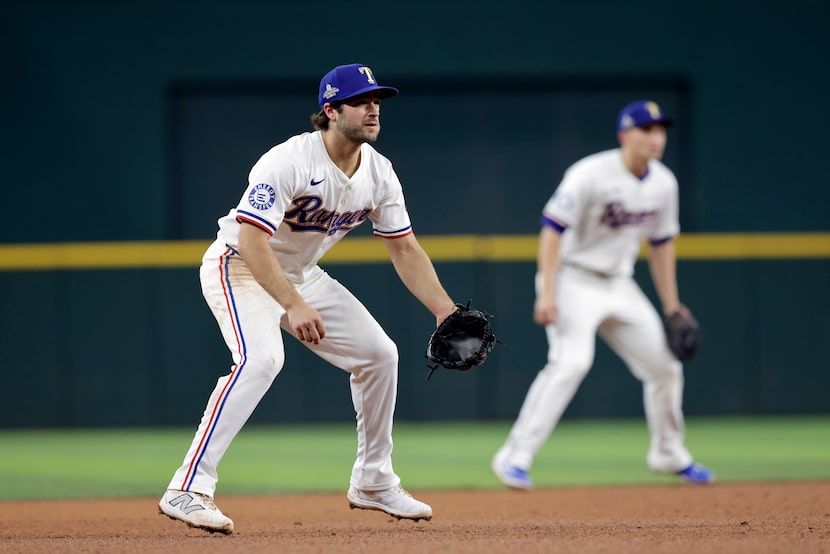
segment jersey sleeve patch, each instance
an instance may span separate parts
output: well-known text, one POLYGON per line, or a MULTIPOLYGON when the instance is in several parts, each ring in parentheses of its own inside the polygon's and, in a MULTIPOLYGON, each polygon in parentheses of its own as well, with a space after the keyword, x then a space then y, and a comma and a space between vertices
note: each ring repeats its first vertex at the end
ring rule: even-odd
POLYGON ((274 205, 276 197, 276 193, 273 187, 267 183, 259 183, 251 188, 248 198, 248 203, 254 208, 262 211, 270 209, 274 205))

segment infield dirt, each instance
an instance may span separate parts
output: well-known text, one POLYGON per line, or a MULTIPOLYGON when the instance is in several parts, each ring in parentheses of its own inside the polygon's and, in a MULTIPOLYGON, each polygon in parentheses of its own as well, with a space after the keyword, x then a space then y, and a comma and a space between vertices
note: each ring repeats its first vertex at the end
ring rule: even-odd
POLYGON ((350 510, 344 494, 273 495, 267 496, 217 496, 217 504, 235 522, 236 532, 229 536, 203 532, 158 514, 157 498, 68 501, 0 502, 0 552, 40 553, 111 552, 185 552, 404 553, 582 553, 645 554, 654 552, 689 553, 830 553, 830 481, 810 482, 717 484, 705 486, 688 485, 551 488, 522 493, 506 490, 466 491, 412 491, 416 497, 432 505, 435 516, 428 522, 399 521, 377 511, 350 510))

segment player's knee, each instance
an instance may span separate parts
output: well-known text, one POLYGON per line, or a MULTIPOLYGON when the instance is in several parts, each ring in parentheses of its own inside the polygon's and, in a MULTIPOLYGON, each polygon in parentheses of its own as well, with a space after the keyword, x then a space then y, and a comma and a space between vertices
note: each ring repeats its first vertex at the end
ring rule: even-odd
POLYGON ((666 374, 666 378, 680 385, 684 384, 684 376, 681 362, 674 360, 668 367, 666 374))
POLYGON ((587 375, 591 368, 591 364, 590 360, 561 360, 563 361, 551 362, 549 361, 542 371, 554 376, 560 381, 572 381, 581 382, 587 375))
POLYGON ((383 340, 378 340, 373 350, 374 351, 373 358, 378 361, 378 365, 389 367, 389 366, 397 368, 399 360, 399 357, 397 345, 389 337, 384 337, 383 340))
POLYGON ((387 337, 384 337, 367 346, 362 355, 363 360, 356 364, 350 371, 356 375, 364 374, 368 372, 384 372, 392 374, 397 372, 399 359, 398 349, 395 343, 387 337))
POLYGON ((682 364, 672 357, 666 360, 661 364, 653 366, 650 373, 652 381, 663 384, 682 385, 684 381, 682 364))
POLYGON ((284 354, 281 352, 273 352, 273 353, 253 355, 246 358, 243 365, 248 379, 252 379, 261 380, 269 383, 273 381, 282 368, 284 363, 284 354))

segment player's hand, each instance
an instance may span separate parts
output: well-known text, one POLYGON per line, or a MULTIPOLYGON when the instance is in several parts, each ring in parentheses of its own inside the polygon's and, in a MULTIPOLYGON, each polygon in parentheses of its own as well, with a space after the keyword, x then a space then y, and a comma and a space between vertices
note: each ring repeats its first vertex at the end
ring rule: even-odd
POLYGON ((555 297, 554 295, 538 295, 534 305, 534 320, 537 324, 542 325, 555 324, 558 316, 558 309, 555 297))
POLYGON ((690 311, 686 306, 681 303, 677 302, 675 305, 664 306, 664 315, 669 316, 676 312, 680 312, 685 319, 689 319, 693 318, 693 317, 690 311))
POLYGON ((317 310, 304 303, 300 305, 287 310, 286 314, 289 328, 292 332, 300 341, 318 344, 325 336, 325 329, 322 318, 317 310))

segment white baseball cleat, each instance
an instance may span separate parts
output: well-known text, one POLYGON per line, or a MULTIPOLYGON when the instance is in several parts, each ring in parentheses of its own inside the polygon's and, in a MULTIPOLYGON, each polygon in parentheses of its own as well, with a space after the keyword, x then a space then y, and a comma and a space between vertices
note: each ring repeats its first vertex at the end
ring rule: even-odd
POLYGON ((217 532, 227 534, 232 534, 234 528, 233 521, 222 513, 214 503, 210 496, 194 492, 170 489, 165 492, 159 503, 159 513, 165 515, 173 519, 182 521, 191 527, 203 529, 212 532, 217 532))
POLYGON ((686 482, 694 484, 709 484, 715 482, 716 479, 715 474, 711 469, 697 462, 693 462, 690 466, 676 473, 686 482))
POLYGON ((363 491, 351 486, 347 493, 347 498, 352 509, 356 508, 381 511, 399 519, 430 520, 432 516, 432 510, 430 506, 413 498, 408 492, 399 485, 390 489, 379 491, 363 491))
POLYGON ((533 489, 534 485, 526 469, 508 463, 502 449, 494 457, 491 463, 491 468, 494 473, 501 482, 508 487, 515 490, 528 491, 533 489))

